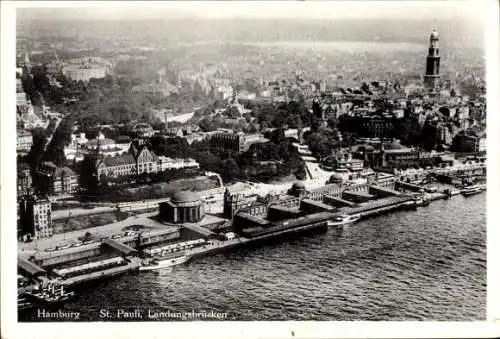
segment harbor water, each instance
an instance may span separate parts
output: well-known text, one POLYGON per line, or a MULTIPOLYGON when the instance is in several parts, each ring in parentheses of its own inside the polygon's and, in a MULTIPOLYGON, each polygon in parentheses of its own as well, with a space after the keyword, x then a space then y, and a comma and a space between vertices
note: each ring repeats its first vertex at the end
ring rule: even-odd
MULTIPOLYGON (((415 211, 401 211, 364 220, 340 230, 331 229, 325 233, 255 248, 246 248, 199 258, 167 271, 134 273, 84 285, 78 289, 78 298, 60 307, 64 312, 80 312, 79 321, 115 320, 155 320, 149 316, 159 311, 173 315, 160 320, 178 321, 189 318, 172 316, 187 312, 221 314, 227 320, 427 320, 453 321, 486 320, 486 193, 466 198, 460 195, 447 200, 436 201, 415 211), (144 318, 103 319, 100 314, 104 308, 113 314, 117 310, 129 310, 144 318)), ((20 315, 20 321, 43 321, 32 312, 20 315)), ((217 318, 198 318, 190 320, 217 320, 217 318)))

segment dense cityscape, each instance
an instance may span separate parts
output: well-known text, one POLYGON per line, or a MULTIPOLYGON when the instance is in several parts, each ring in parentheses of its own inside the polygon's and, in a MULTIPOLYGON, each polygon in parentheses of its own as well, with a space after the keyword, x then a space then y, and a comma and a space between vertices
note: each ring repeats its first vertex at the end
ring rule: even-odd
MULTIPOLYGON (((18 19, 16 80, 18 240, 18 308, 21 319, 32 321, 54 320, 62 311, 54 311, 50 317, 40 316, 40 306, 56 309, 87 292, 78 287, 108 277, 149 274, 145 272, 188 263, 194 272, 194 262, 223 251, 233 251, 311 234, 331 232, 382 214, 401 215, 460 199, 477 199, 486 188, 486 87, 481 49, 452 41, 450 26, 419 23, 406 38, 398 29, 380 28, 375 22, 364 22, 365 31, 349 23, 344 31, 327 25, 334 39, 315 46, 304 30, 282 41, 273 41, 270 28, 265 32, 271 37, 240 40, 239 30, 218 29, 220 42, 211 42, 209 32, 203 39, 186 29, 176 34, 146 34, 149 23, 135 22, 124 35, 116 27, 102 23, 100 35, 83 23, 49 22, 18 19), (374 36, 364 36, 371 26, 379 27, 377 47, 364 47, 374 36), (348 30, 357 39, 341 35, 348 30)), ((166 320, 158 312, 148 315, 124 308, 106 318, 116 320, 166 320)), ((256 320, 247 313, 231 319, 256 320)), ((456 317, 471 319, 479 316, 463 313, 456 317)), ((239 27, 243 31, 248 23, 242 21, 239 27)), ((484 201, 476 200, 480 208, 484 208, 484 201)), ((89 321, 98 315, 86 314, 89 321)))

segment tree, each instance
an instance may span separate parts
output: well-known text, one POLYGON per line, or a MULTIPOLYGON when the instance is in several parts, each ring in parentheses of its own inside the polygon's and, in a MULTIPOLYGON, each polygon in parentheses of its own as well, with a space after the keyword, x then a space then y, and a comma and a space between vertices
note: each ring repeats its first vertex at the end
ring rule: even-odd
POLYGON ((403 119, 399 120, 396 126, 395 131, 395 138, 399 139, 402 144, 410 146, 420 145, 421 128, 417 119, 407 118, 403 119))

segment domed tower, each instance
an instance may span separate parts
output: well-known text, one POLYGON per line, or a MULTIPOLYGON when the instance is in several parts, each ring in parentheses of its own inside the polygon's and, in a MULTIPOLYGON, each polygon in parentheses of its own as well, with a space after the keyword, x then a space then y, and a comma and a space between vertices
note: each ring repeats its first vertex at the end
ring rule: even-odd
POLYGON ((425 85, 430 89, 434 89, 437 85, 440 77, 439 70, 440 66, 439 45, 439 36, 436 30, 432 30, 430 37, 430 44, 428 52, 426 68, 426 73, 424 79, 425 85))
POLYGON ((299 181, 300 182, 295 182, 292 186, 288 191, 287 193, 290 195, 301 198, 302 197, 307 193, 306 188, 304 183, 299 181))

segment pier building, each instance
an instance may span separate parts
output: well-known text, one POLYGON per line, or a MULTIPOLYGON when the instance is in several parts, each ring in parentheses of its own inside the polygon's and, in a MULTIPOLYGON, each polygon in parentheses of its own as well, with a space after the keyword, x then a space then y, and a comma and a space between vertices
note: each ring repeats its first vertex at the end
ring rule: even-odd
POLYGON ((33 279, 41 276, 46 277, 47 275, 47 271, 35 264, 21 257, 18 257, 18 270, 20 274, 26 277, 31 278, 33 279))
POLYGON ((286 219, 292 218, 296 218, 303 214, 298 210, 294 208, 290 208, 278 205, 272 205, 268 207, 267 215, 267 219, 271 221, 281 220, 286 219))
POLYGON ((327 211, 330 212, 335 212, 336 208, 332 206, 319 201, 316 201, 311 199, 305 198, 307 199, 302 199, 300 203, 300 209, 306 213, 315 213, 327 211))
POLYGON ((388 188, 376 185, 370 185, 369 188, 368 192, 379 197, 401 196, 401 193, 395 190, 388 188))
POLYGON ((194 192, 177 192, 173 195, 171 200, 166 202, 160 203, 160 217, 167 221, 175 224, 189 222, 199 222, 204 216, 204 204, 201 198, 194 192))
POLYGON ((130 256, 136 254, 137 250, 129 246, 125 245, 125 244, 112 239, 106 239, 102 241, 102 246, 105 247, 107 246, 111 251, 117 253, 118 255, 125 256, 130 256))
POLYGON ((330 195, 326 195, 322 198, 325 203, 335 207, 351 207, 355 205, 355 203, 350 201, 346 200, 330 195))

